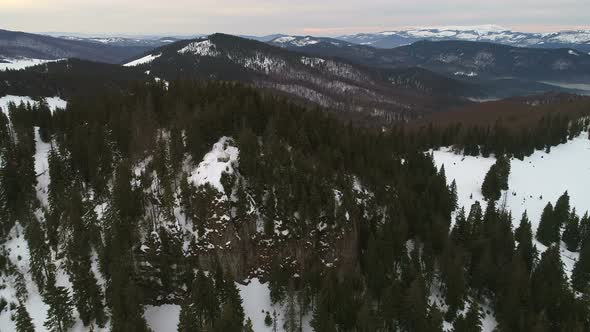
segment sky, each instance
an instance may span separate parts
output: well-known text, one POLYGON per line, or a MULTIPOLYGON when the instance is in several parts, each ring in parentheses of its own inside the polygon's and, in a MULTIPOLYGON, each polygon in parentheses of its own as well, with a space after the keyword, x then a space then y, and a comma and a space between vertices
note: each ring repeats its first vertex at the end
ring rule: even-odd
POLYGON ((103 35, 113 34, 126 35, 185 35, 221 32, 236 34, 263 35, 277 33, 333 36, 362 32, 372 32, 420 26, 469 25, 494 24, 520 31, 545 32, 581 28, 590 29, 590 0, 500 0, 490 1, 468 0, 265 0, 60 0, 0 0, 0 28, 32 32, 61 32, 103 35))

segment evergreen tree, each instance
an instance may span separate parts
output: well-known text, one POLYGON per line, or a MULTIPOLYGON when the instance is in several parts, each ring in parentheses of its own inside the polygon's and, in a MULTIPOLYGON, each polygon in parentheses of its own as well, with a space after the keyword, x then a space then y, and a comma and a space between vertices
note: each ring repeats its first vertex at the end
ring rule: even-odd
POLYGON ((193 304, 189 297, 182 302, 179 318, 179 322, 177 327, 179 332, 198 332, 202 331, 202 330, 197 319, 196 320, 196 315, 193 304))
POLYGON ((533 243, 533 239, 532 226, 525 211, 522 216, 519 226, 515 232, 515 238, 518 242, 517 249, 516 249, 518 253, 523 260, 530 274, 532 270, 538 255, 538 251, 536 247, 533 243))
POLYGON ((479 306, 474 302, 472 302, 468 311, 464 316, 459 316, 455 321, 453 325, 453 332, 481 332, 482 328, 481 319, 482 317, 479 306))
POLYGON ((554 329, 559 329, 565 317, 568 313, 565 304, 571 300, 571 294, 568 293, 567 280, 563 268, 563 264, 560 257, 559 246, 553 245, 546 250, 542 255, 540 260, 532 275, 531 284, 532 294, 534 307, 537 312, 544 312, 554 329))
POLYGON ((560 238, 559 229, 559 224, 555 217, 553 207, 551 203, 548 203, 545 207, 542 213, 540 222, 536 234, 537 240, 547 246, 548 246, 552 243, 558 242, 560 238))
POLYGON ((25 306, 22 302, 19 302, 14 316, 14 320, 16 325, 17 332, 34 332, 35 328, 31 318, 25 306))
POLYGON ((452 204, 453 211, 457 209, 458 207, 458 200, 457 185, 455 180, 454 178, 449 188, 450 194, 451 206, 452 204))
POLYGON ((44 323, 44 327, 51 332, 66 332, 74 325, 73 306, 68 290, 64 287, 60 286, 50 286, 45 297, 46 302, 49 306, 47 314, 47 318, 44 323))
POLYGON ((553 214, 558 230, 561 229, 562 225, 566 224, 570 217, 570 200, 568 192, 566 191, 559 197, 555 205, 553 214))
POLYGON ((571 213, 565 225, 565 229, 562 235, 562 239, 566 245, 567 249, 571 251, 576 251, 579 249, 580 237, 580 219, 576 214, 575 207, 571 213))
POLYGON ((590 286, 590 243, 587 243, 583 245, 579 258, 574 267, 572 274, 572 286, 576 291, 580 292, 584 292, 588 290, 590 286))

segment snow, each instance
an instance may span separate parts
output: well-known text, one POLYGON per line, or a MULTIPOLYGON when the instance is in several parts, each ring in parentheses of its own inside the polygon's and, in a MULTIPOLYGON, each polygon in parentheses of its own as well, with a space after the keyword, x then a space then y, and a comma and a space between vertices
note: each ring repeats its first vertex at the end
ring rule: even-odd
POLYGON ((572 50, 568 50, 568 54, 576 56, 579 56, 579 54, 572 50))
POLYGON ((179 321, 180 309, 180 305, 168 304, 158 306, 153 306, 149 305, 145 306, 144 316, 149 327, 155 332, 161 332, 176 331, 179 321))
POLYGON ((46 63, 62 61, 64 59, 50 60, 43 59, 23 58, 0 58, 0 71, 13 70, 20 70, 46 63))
POLYGON ((498 33, 500 32, 509 31, 510 29, 501 26, 490 24, 485 25, 465 26, 450 26, 428 27, 424 27, 420 30, 428 30, 451 31, 472 31, 477 33, 481 35, 482 34, 498 33))
POLYGON ((576 31, 564 31, 556 33, 548 34, 547 35, 549 41, 570 44, 575 44, 588 43, 590 40, 590 30, 578 30, 576 31))
POLYGON ((35 127, 34 129, 35 133, 35 143, 36 147, 34 159, 35 161, 35 172, 37 176, 37 183, 36 187, 37 191, 37 196, 43 207, 48 207, 48 187, 50 182, 49 171, 48 156, 50 149, 51 145, 42 141, 40 137, 39 128, 35 127))
POLYGON ((141 65, 145 64, 150 63, 161 56, 163 54, 159 53, 161 54, 150 54, 143 57, 135 60, 128 63, 124 64, 124 66, 129 67, 141 65))
MULTIPOLYGON (((27 287, 28 294, 28 298, 25 304, 35 326, 37 331, 44 331, 43 324, 46 318, 48 307, 43 301, 36 285, 32 280, 29 273, 30 259, 28 245, 24 237, 24 229, 17 223, 10 232, 9 239, 5 244, 5 248, 9 251, 9 258, 12 263, 16 265, 18 271, 24 275, 27 287)), ((16 327, 14 323, 10 318, 11 313, 8 309, 0 313, 0 326, 3 331, 15 331, 16 327)), ((4 297, 8 303, 18 303, 16 296, 14 284, 9 283, 8 287, 0 290, 0 297, 4 297)))
POLYGON ((472 71, 470 72, 464 72, 460 71, 453 74, 456 76, 461 76, 474 77, 478 76, 478 73, 472 71))
POLYGON ((234 171, 234 167, 237 165, 239 156, 239 151, 232 138, 226 137, 222 137, 218 142, 214 144, 212 150, 205 155, 202 162, 198 166, 189 176, 189 181, 198 187, 207 184, 209 184, 220 192, 224 192, 224 189, 221 183, 221 178, 224 173, 232 174, 234 171))
MULTIPOLYGON (((271 332, 273 327, 267 327, 264 322, 266 312, 270 312, 272 318, 273 311, 276 311, 278 320, 277 325, 280 331, 282 331, 283 321, 284 305, 280 304, 271 305, 270 296, 270 290, 267 284, 262 283, 256 278, 251 279, 247 285, 236 283, 238 289, 243 300, 243 306, 246 319, 251 318, 254 332, 271 332)), ((302 332, 312 332, 312 329, 310 325, 311 315, 312 314, 308 313, 303 316, 302 332)))
POLYGON ((294 41, 296 38, 297 37, 289 36, 282 36, 284 37, 280 37, 274 40, 273 42, 278 43, 286 43, 294 41))
POLYGON ((8 117, 9 117, 8 106, 11 102, 17 105, 21 104, 21 102, 25 104, 30 103, 28 104, 33 104, 36 102, 30 97, 21 96, 5 95, 7 96, 0 97, 0 109, 1 107, 3 113, 8 117))
POLYGON ((203 40, 205 41, 193 42, 189 44, 183 48, 177 51, 180 54, 184 54, 191 53, 195 55, 204 56, 215 56, 220 55, 216 48, 215 44, 214 44, 209 40, 203 40))
POLYGON ((305 38, 291 42, 296 46, 301 47, 305 46, 312 45, 319 43, 319 41, 311 38, 312 37, 305 37, 305 38))
POLYGON ((64 100, 59 97, 47 97, 45 99, 48 104, 50 109, 52 112, 56 110, 57 109, 65 109, 67 106, 67 101, 64 100))
POLYGON ((301 56, 301 63, 307 66, 314 67, 320 66, 321 64, 325 63, 325 60, 320 58, 312 58, 303 56, 302 58, 301 56))
MULTIPOLYGON (((13 103, 18 106, 21 102, 25 104, 38 104, 38 102, 27 96, 21 96, 7 95, 0 98, 0 107, 2 111, 7 117, 9 116, 8 109, 8 104, 12 102, 13 103)), ((46 97, 45 99, 49 107, 52 112, 59 108, 60 109, 65 109, 67 106, 67 102, 59 97, 46 97)))
MULTIPOLYGON (((537 229, 543 209, 548 202, 554 203, 567 190, 569 195, 571 207, 576 209, 578 215, 583 215, 586 211, 590 211, 590 201, 588 197, 588 188, 590 188, 590 140, 587 133, 583 134, 566 143, 552 148, 550 154, 543 151, 537 151, 523 160, 511 159, 511 170, 509 178, 509 190, 504 192, 499 204, 504 205, 512 214, 514 227, 518 226, 522 214, 526 211, 532 225, 533 233, 537 229)), ((438 168, 444 165, 448 183, 456 181, 459 207, 465 207, 467 213, 474 201, 479 201, 484 209, 486 204, 481 193, 481 186, 486 173, 495 161, 493 157, 488 158, 457 155, 447 148, 433 152, 434 161, 438 168)), ((560 250, 566 273, 569 277, 579 254, 570 252, 561 244, 560 250)), ((538 249, 542 252, 547 248, 535 240, 538 249)))

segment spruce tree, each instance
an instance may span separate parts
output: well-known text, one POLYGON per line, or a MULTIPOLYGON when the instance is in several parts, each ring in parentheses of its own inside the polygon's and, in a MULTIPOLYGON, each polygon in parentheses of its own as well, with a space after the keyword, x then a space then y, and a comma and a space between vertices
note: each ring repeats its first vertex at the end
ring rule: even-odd
POLYGON ((549 321, 554 329, 558 329, 565 317, 568 313, 564 309, 564 305, 571 300, 567 284, 567 281, 560 255, 559 246, 553 244, 543 253, 539 262, 532 275, 531 284, 533 303, 534 307, 537 312, 545 312, 549 321))
POLYGON ((530 274, 532 270, 538 255, 538 251, 536 247, 533 243, 533 239, 532 226, 525 211, 522 216, 519 226, 515 232, 515 239, 519 242, 516 249, 520 256, 523 260, 530 274))
POLYGON ((537 231, 536 235, 537 239, 540 242, 545 245, 548 246, 552 243, 558 242, 560 238, 559 233, 559 224, 556 219, 554 215, 554 210, 552 204, 548 203, 543 210, 537 231))
POLYGON ((455 180, 454 178, 449 188, 450 194, 451 206, 452 204, 453 211, 457 209, 458 207, 458 198, 457 185, 455 180))
POLYGON ((587 242, 582 248, 579 258, 574 267, 572 274, 572 286, 576 291, 580 292, 584 292, 588 290, 590 286, 590 243, 587 242))
POLYGON ((50 287, 45 296, 46 301, 49 306, 47 314, 47 318, 43 326, 50 332, 66 332, 74 325, 73 304, 68 291, 64 286, 51 286, 50 287))
POLYGON ((562 235, 562 239, 566 245, 567 249, 570 251, 576 251, 579 249, 580 237, 580 219, 576 214, 575 207, 571 213, 565 225, 565 229, 562 235))
POLYGON ((25 306, 22 302, 19 302, 14 316, 14 320, 16 325, 17 332, 35 332, 35 327, 29 314, 25 306))
POLYGON ((482 326, 481 321, 482 315, 480 312, 480 308, 478 304, 474 302, 472 302, 469 309, 464 316, 459 316, 455 321, 453 325, 453 332, 482 332, 482 326))
POLYGON ((555 205, 554 210, 554 218, 557 225, 558 230, 561 229, 562 225, 566 224, 570 216, 570 200, 569 195, 566 190, 558 199, 555 205))

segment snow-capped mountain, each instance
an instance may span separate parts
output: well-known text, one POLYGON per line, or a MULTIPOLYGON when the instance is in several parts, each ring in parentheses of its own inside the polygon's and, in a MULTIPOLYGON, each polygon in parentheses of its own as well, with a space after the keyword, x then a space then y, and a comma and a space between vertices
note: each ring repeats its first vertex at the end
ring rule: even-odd
POLYGON ((0 30, 0 58, 11 59, 54 60, 66 58, 76 58, 94 61, 119 64, 127 59, 146 52, 160 45, 131 44, 127 41, 115 39, 94 40, 75 38, 74 37, 66 39, 37 34, 4 30, 0 30))
POLYGON ((118 36, 96 37, 83 37, 67 35, 57 37, 68 40, 82 41, 106 45, 120 46, 125 47, 158 47, 178 41, 184 39, 177 37, 163 37, 141 38, 117 37, 118 36))
POLYGON ((484 25, 480 26, 455 26, 433 27, 424 27, 402 30, 385 31, 377 33, 365 33, 342 36, 338 38, 348 42, 382 48, 391 48, 413 43, 420 40, 429 40, 433 41, 446 40, 478 41, 499 43, 513 46, 524 47, 555 48, 573 48, 582 52, 590 52, 590 30, 562 31, 551 33, 542 33, 520 32, 494 25, 484 25))
POLYGON ((335 46, 350 46, 354 45, 353 43, 345 42, 341 40, 330 38, 321 37, 305 36, 280 36, 269 41, 270 44, 284 48, 303 47, 315 45, 318 46, 324 44, 329 44, 335 46))
MULTIPOLYGON (((528 47, 519 47, 487 42, 455 40, 418 41, 411 44, 390 49, 352 43, 335 39, 304 36, 282 36, 269 43, 292 51, 306 53, 314 56, 340 58, 365 66, 381 70, 386 69, 420 67, 454 79, 476 82, 485 85, 486 94, 501 97, 541 93, 549 91, 567 91, 555 86, 542 83, 548 81, 559 82, 586 83, 590 81, 590 55, 573 48, 547 49, 528 47)), ((490 28, 477 30, 480 35, 490 34, 502 28, 490 28)), ((568 91, 578 93, 576 89, 568 91)))

